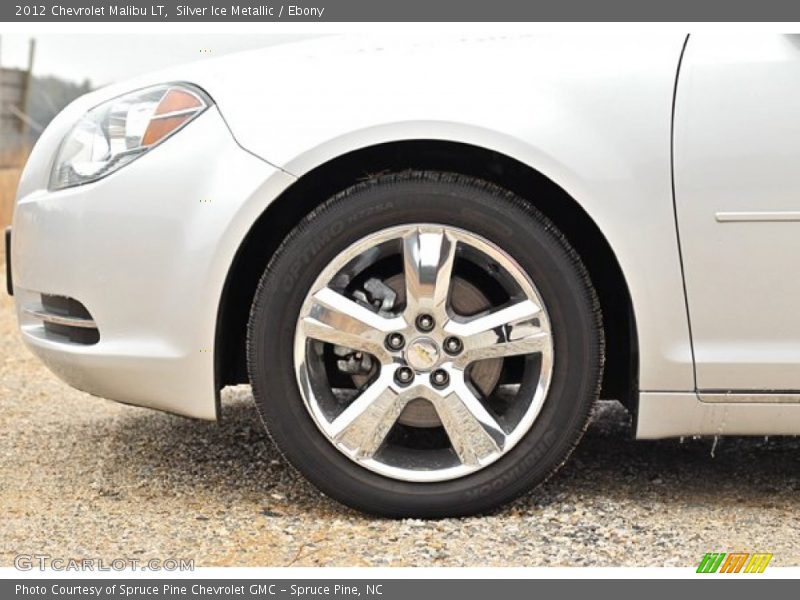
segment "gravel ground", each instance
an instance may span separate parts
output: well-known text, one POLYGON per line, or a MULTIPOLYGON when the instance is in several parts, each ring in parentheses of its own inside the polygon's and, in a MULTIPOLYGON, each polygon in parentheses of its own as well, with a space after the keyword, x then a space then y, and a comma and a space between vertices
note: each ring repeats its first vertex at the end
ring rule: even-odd
POLYGON ((62 557, 194 558, 196 566, 439 566, 694 566, 706 551, 767 551, 775 554, 772 565, 800 565, 799 527, 796 512, 800 475, 800 442, 794 438, 725 438, 712 450, 713 440, 638 442, 631 440, 629 416, 617 403, 603 403, 577 452, 564 468, 544 486, 490 517, 425 522, 416 520, 394 521, 364 517, 322 496, 285 464, 262 430, 248 387, 225 390, 222 424, 200 422, 102 400, 73 390, 55 378, 24 348, 15 329, 10 299, 2 294, 0 304, 0 565, 11 566, 16 553, 41 553, 62 557))

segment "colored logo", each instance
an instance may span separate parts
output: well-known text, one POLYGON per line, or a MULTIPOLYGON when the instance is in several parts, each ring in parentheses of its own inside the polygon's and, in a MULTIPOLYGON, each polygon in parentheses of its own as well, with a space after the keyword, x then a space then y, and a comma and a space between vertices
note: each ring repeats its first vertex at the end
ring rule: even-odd
POLYGON ((700 563, 696 571, 698 573, 763 573, 774 555, 770 553, 706 553, 700 563))

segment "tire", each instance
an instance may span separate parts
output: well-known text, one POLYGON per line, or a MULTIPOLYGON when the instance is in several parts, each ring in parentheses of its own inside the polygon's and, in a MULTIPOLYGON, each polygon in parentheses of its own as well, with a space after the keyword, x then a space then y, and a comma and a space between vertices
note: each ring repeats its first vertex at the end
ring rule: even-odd
MULTIPOLYGON (((405 172, 375 177, 339 193, 306 217, 289 235, 269 263, 256 292, 248 326, 248 370, 260 416, 275 444, 292 465, 325 494, 360 511, 391 517, 440 518, 484 513, 508 502, 543 482, 566 460, 586 429, 602 378, 604 343, 599 303, 586 270, 565 238, 548 219, 515 194, 475 178, 436 172, 405 172), (546 308, 552 354, 546 393, 532 423, 516 443, 486 464, 462 475, 428 481, 409 480, 386 474, 389 458, 374 469, 347 455, 322 429, 299 385, 295 344, 299 317, 318 278, 344 250, 378 232, 402 225, 428 223, 474 234, 476 240, 487 240, 501 249, 535 285, 536 293, 546 308)), ((522 371, 543 377, 545 358, 524 361, 522 371)), ((521 379, 516 393, 525 411, 526 380, 521 379)), ((453 449, 436 449, 465 463, 453 444, 453 449)), ((415 446, 408 450, 401 441, 397 455, 419 451, 415 446)), ((394 424, 417 435, 417 428, 394 424)), ((459 473, 456 467, 443 469, 441 473, 459 473)), ((326 356, 321 349, 313 356, 326 356)))

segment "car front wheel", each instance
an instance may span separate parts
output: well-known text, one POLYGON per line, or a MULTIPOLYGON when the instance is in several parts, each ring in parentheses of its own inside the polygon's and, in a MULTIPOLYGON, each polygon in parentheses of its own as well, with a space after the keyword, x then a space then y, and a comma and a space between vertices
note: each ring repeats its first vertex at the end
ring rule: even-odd
POLYGON ((259 412, 275 443, 291 463, 326 494, 359 510, 390 516, 441 517, 485 512, 538 485, 564 462, 585 429, 602 375, 603 338, 598 305, 587 273, 564 237, 545 217, 511 193, 480 180, 443 173, 409 172, 372 178, 331 198, 295 228, 269 263, 255 295, 248 331, 248 367, 259 412))

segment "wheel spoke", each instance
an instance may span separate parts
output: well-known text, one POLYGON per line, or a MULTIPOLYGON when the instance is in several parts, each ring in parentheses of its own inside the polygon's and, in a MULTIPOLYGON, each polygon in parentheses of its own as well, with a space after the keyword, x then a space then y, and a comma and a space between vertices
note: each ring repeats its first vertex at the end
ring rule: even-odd
POLYGON ((528 299, 491 313, 477 317, 466 322, 450 321, 445 327, 445 332, 462 338, 464 351, 454 359, 454 366, 463 369, 471 363, 479 360, 508 357, 517 355, 543 352, 549 352, 551 342, 550 333, 537 322, 541 308, 528 299))
POLYGON ((403 237, 403 253, 406 288, 407 314, 430 313, 442 318, 446 309, 450 287, 453 262, 455 257, 456 241, 446 234, 443 228, 419 228, 403 237))
POLYGON ((376 313, 335 291, 326 287, 314 294, 309 314, 302 319, 302 331, 309 338, 373 354, 382 364, 390 363, 392 358, 384 346, 384 340, 387 333, 405 328, 405 322, 402 317, 386 318, 376 313))
POLYGON ((463 381, 454 383, 453 391, 437 400, 434 404, 452 445, 462 464, 472 466, 477 466, 494 454, 503 450, 506 435, 495 419, 463 381))
POLYGON ((407 391, 400 393, 387 384, 391 376, 384 374, 356 398, 330 425, 330 434, 338 443, 342 444, 360 458, 370 458, 377 452, 389 432, 412 397, 407 391))

